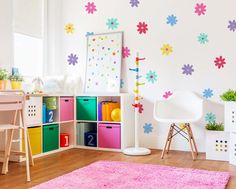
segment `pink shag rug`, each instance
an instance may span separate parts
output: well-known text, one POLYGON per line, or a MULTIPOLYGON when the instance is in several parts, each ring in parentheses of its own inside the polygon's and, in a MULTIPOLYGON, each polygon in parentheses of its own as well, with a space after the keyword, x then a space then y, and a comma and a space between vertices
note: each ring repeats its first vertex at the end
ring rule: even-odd
POLYGON ((41 184, 32 188, 33 189, 224 189, 228 182, 230 177, 229 173, 225 172, 219 172, 202 170, 185 168, 179 168, 167 166, 154 165, 123 162, 109 161, 99 161, 79 169, 65 175, 56 178, 47 182, 41 184))

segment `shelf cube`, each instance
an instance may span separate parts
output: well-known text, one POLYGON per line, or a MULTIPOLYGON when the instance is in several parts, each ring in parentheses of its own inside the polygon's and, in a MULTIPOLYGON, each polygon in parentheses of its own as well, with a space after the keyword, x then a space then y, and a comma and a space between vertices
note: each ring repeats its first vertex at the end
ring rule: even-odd
POLYGON ((42 122, 42 98, 40 97, 30 97, 30 99, 25 101, 25 110, 26 124, 29 125, 40 125, 42 122))
POLYGON ((100 123, 98 127, 98 142, 99 142, 98 146, 104 148, 111 148, 120 149, 121 147, 121 129, 120 124, 102 124, 100 123))
POLYGON ((61 97, 60 100, 60 121, 65 121, 74 120, 74 97, 61 97))
POLYGON ((229 161, 229 153, 230 147, 229 134, 228 132, 220 131, 207 131, 206 134, 206 159, 210 160, 214 160, 229 161))
POLYGON ((224 108, 225 108, 224 112, 225 121, 224 126, 225 124, 225 131, 230 132, 236 132, 236 102, 225 102, 224 108))
POLYGON ((57 124, 50 124, 52 125, 47 125, 43 126, 43 152, 46 152, 58 149, 59 147, 59 125, 57 124))

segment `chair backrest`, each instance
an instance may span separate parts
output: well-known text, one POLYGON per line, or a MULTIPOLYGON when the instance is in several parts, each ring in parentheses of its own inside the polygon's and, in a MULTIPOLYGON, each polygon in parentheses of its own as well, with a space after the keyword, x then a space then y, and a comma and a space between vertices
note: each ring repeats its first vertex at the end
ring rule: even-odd
POLYGON ((25 99, 25 95, 23 91, 16 91, 12 90, 14 91, 0 91, 0 111, 13 111, 22 110, 24 107, 25 99))
POLYGON ((169 102, 178 107, 182 107, 180 108, 183 109, 187 111, 192 112, 195 116, 200 118, 202 115, 202 113, 203 99, 202 99, 193 92, 189 91, 176 91, 173 96, 169 99, 169 102))
POLYGON ((155 104, 154 105, 154 110, 153 114, 155 119, 163 122, 163 121, 167 122, 169 116, 169 119, 173 120, 173 118, 176 122, 181 120, 182 121, 187 119, 188 120, 196 121, 200 119, 202 115, 203 109, 203 100, 194 93, 190 91, 176 91, 169 99, 165 100, 156 100, 155 104))

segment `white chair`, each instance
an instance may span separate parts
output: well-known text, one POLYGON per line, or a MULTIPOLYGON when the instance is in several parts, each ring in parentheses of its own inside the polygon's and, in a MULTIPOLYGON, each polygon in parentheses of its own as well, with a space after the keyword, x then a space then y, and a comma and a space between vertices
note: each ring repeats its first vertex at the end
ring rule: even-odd
POLYGON ((30 181, 29 159, 30 158, 32 166, 34 164, 33 162, 28 133, 27 131, 27 127, 24 121, 24 111, 25 95, 23 91, 0 91, 0 113, 5 112, 12 112, 13 114, 13 119, 8 122, 9 123, 0 124, 0 131, 4 131, 6 135, 5 136, 5 148, 3 161, 2 174, 7 174, 8 170, 8 164, 10 156, 10 153, 14 153, 16 155, 22 155, 24 154, 26 158, 26 165, 27 181, 30 181), (23 129, 24 133, 25 145, 25 153, 21 152, 16 152, 11 151, 11 150, 13 139, 14 131, 17 129, 23 129))
POLYGON ((170 128, 168 133, 166 142, 162 152, 161 158, 164 159, 165 152, 169 153, 171 143, 172 139, 175 135, 179 134, 188 140, 192 153, 192 157, 194 161, 198 152, 196 144, 190 124, 199 120, 202 116, 202 112, 203 100, 192 92, 188 91, 180 91, 175 93, 168 100, 156 101, 154 107, 154 117, 156 121, 170 124, 170 128), (184 124, 181 128, 178 124, 184 124))

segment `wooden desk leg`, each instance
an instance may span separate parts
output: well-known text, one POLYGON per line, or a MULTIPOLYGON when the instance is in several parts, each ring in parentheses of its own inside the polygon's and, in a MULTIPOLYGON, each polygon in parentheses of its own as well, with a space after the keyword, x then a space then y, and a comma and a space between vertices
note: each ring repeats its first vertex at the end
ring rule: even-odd
POLYGON ((4 158, 2 170, 2 174, 7 174, 8 170, 8 166, 10 154, 12 143, 13 136, 14 132, 14 129, 9 129, 7 133, 8 133, 7 141, 6 145, 4 158))

